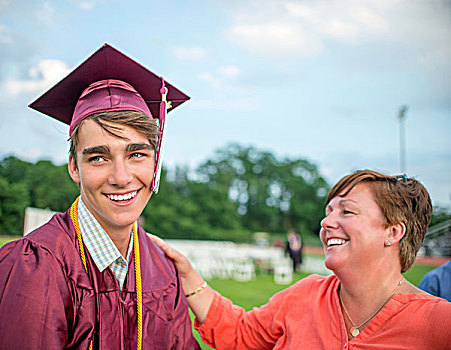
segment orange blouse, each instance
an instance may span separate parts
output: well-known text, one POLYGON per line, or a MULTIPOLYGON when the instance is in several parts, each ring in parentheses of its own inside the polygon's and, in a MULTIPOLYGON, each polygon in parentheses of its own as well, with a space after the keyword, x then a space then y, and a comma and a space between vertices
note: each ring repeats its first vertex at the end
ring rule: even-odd
POLYGON ((267 304, 246 313, 243 308, 233 305, 230 300, 216 293, 206 319, 201 326, 196 319, 195 326, 199 331, 205 343, 217 349, 355 349, 451 349, 451 303, 439 298, 424 294, 395 294, 392 298, 357 337, 348 341, 347 334, 337 292, 340 282, 334 274, 328 277, 311 275, 273 296, 267 304))

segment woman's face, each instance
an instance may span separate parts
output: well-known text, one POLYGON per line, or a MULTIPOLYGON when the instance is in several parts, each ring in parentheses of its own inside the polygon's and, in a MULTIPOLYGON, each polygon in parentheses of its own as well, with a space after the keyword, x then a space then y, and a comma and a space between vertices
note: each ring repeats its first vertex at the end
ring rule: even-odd
POLYGON ((342 196, 346 189, 328 203, 326 209, 326 216, 321 223, 321 239, 324 246, 326 267, 335 272, 346 271, 346 269, 352 269, 357 270, 370 267, 372 269, 377 268, 378 262, 382 262, 386 237, 389 231, 380 208, 373 198, 369 185, 365 183, 359 183, 346 196, 342 196))

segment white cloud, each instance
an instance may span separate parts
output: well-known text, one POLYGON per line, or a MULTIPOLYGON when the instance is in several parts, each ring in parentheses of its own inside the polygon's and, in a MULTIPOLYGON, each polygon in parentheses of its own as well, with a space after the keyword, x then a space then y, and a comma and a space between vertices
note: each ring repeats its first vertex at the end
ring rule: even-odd
POLYGON ((207 52, 205 49, 197 47, 191 47, 187 48, 183 47, 178 47, 173 49, 173 51, 176 57, 180 60, 198 60, 202 59, 207 56, 207 52))
POLYGON ((241 70, 236 66, 231 65, 229 66, 223 66, 218 68, 215 73, 209 72, 204 72, 199 74, 198 78, 206 83, 212 87, 219 88, 224 88, 227 83, 241 75, 241 70))
POLYGON ((11 35, 10 36, 10 31, 4 24, 0 24, 0 44, 12 44, 13 41, 11 35))
POLYGON ((41 149, 34 147, 32 147, 26 150, 15 151, 14 154, 18 158, 33 162, 35 162, 41 159, 42 159, 43 153, 41 149))
POLYGON ((220 85, 220 79, 212 73, 210 72, 203 72, 199 74, 198 78, 203 81, 205 82, 212 87, 218 88, 220 85))
POLYGON ((200 99, 192 101, 191 105, 194 110, 217 111, 226 111, 229 113, 237 112, 242 113, 252 113, 259 109, 260 104, 257 99, 253 98, 252 96, 240 97, 235 97, 231 98, 225 95, 219 95, 210 99, 200 99))
POLYGON ((239 83, 239 79, 242 74, 242 70, 238 67, 234 65, 220 66, 213 72, 204 72, 199 74, 198 78, 207 84, 212 92, 210 95, 212 98, 192 100, 191 104, 194 109, 201 110, 215 110, 233 112, 238 111, 242 112, 244 111, 251 112, 257 110, 260 105, 255 97, 248 93, 238 95, 236 94, 238 90, 243 91, 243 87, 239 83))
POLYGON ((373 9, 362 7, 355 8, 351 8, 350 10, 352 18, 357 21, 360 25, 370 31, 383 33, 387 32, 389 28, 389 24, 387 20, 380 15, 376 13, 373 9))
POLYGON ((51 1, 45 1, 39 9, 37 10, 36 15, 39 20, 43 22, 47 22, 51 20, 54 16, 56 14, 56 10, 50 2, 51 1))
POLYGON ((219 68, 218 71, 223 77, 230 78, 234 78, 238 77, 241 73, 241 70, 236 66, 226 66, 219 68))
POLYGON ((6 90, 10 95, 15 95, 23 93, 37 92, 42 91, 47 89, 57 82, 70 72, 67 64, 59 60, 54 60, 48 59, 46 60, 42 60, 35 66, 30 69, 29 72, 30 79, 19 80, 17 79, 8 79, 3 83, 6 90))
POLYGON ((72 0, 73 4, 74 3, 80 8, 84 10, 91 10, 95 7, 97 3, 102 2, 104 1, 102 0, 72 0))
POLYGON ((331 43, 342 45, 389 45, 400 50, 412 50, 417 55, 410 58, 419 62, 439 62, 451 61, 451 47, 449 43, 451 39, 450 3, 443 0, 424 1, 416 0, 357 0, 337 1, 261 0, 242 2, 234 7, 230 7, 232 23, 226 34, 231 41, 253 52, 268 56, 302 56, 316 54, 329 48, 331 43), (429 52, 428 57, 424 57, 420 52, 429 52))
POLYGON ((389 24, 387 20, 376 12, 372 7, 371 1, 363 2, 348 1, 346 2, 317 2, 307 3, 287 2, 285 6, 292 20, 301 20, 311 35, 315 36, 320 40, 330 37, 345 42, 356 42, 370 35, 374 35, 386 33, 389 28, 389 24))
POLYGON ((301 24, 293 22, 288 22, 281 20, 273 20, 265 23, 237 24, 230 29, 229 37, 241 45, 253 51, 273 56, 277 56, 281 54, 292 53, 304 53, 302 54, 314 53, 320 50, 322 45, 313 36, 306 32, 301 24))

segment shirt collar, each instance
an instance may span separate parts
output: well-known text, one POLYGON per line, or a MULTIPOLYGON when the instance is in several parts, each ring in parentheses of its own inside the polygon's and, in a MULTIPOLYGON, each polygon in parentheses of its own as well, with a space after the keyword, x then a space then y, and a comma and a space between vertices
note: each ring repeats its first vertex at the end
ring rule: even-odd
POLYGON ((127 254, 127 259, 125 260, 109 236, 89 210, 84 203, 81 197, 78 203, 78 218, 81 234, 86 247, 100 272, 102 272, 115 261, 119 259, 128 264, 133 246, 133 238, 130 239, 127 254))

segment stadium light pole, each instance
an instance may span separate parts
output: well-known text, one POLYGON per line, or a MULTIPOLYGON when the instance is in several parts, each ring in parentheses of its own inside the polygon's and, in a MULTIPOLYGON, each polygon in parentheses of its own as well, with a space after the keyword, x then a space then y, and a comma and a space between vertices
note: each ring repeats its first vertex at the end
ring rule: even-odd
POLYGON ((403 175, 407 172, 406 165, 406 146, 405 127, 405 123, 406 113, 408 109, 408 105, 404 105, 402 106, 401 106, 398 113, 399 127, 400 150, 400 171, 403 175))

